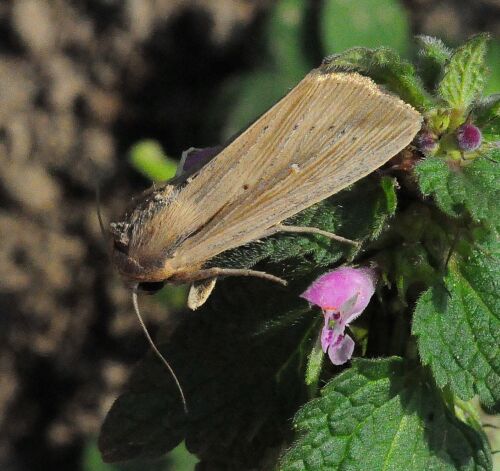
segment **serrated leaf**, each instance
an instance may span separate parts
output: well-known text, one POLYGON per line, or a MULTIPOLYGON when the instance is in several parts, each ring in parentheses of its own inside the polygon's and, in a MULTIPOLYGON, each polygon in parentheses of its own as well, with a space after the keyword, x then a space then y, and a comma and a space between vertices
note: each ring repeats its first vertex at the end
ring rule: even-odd
POLYGON ((454 109, 461 110, 466 110, 481 93, 485 84, 486 68, 484 61, 487 48, 487 44, 488 36, 483 34, 473 38, 457 49, 453 54, 445 68, 444 75, 438 87, 438 93, 447 105, 454 109))
POLYGON ((418 164, 415 169, 423 195, 432 195, 440 209, 450 216, 458 217, 466 211, 476 220, 491 225, 495 225, 499 223, 500 214, 498 202, 500 197, 500 170, 499 165, 483 157, 478 158, 470 164, 462 167, 447 163, 440 157, 429 157, 418 164))
POLYGON ((427 86, 432 90, 435 88, 438 80, 441 76, 446 63, 450 58, 452 52, 440 39, 424 35, 415 37, 419 48, 418 53, 418 64, 421 75, 424 79, 427 86))
POLYGON ((324 61, 324 66, 326 70, 334 70, 357 71, 372 78, 378 83, 384 85, 399 96, 406 102, 421 110, 430 109, 433 105, 432 101, 424 87, 412 64, 404 60, 394 51, 385 47, 381 47, 376 49, 358 48, 353 48, 342 53, 327 57, 324 61))
POLYGON ((500 118, 500 93, 495 93, 484 98, 478 101, 473 111, 474 117, 474 123, 481 127, 485 125, 492 120, 500 118))
POLYGON ((500 141, 500 92, 489 96, 479 101, 473 110, 474 120, 474 124, 480 127, 483 137, 486 142, 496 143, 500 141))
POLYGON ((419 366, 398 358, 380 360, 354 360, 351 368, 329 382, 321 392, 321 397, 306 404, 295 417, 294 424, 302 434, 291 449, 286 452, 279 467, 279 471, 333 471, 337 470, 364 471, 392 470, 396 471, 451 470, 464 470, 484 471, 491 470, 491 457, 485 437, 457 419, 443 402, 440 393, 419 366))
POLYGON ((129 159, 133 167, 149 179, 156 182, 165 181, 171 179, 176 173, 178 163, 165 155, 160 144, 156 141, 152 140, 143 140, 134 145, 129 152, 129 159))
POLYGON ((463 400, 471 399, 476 392, 488 407, 498 407, 500 403, 500 285, 500 251, 496 242, 496 248, 489 247, 489 251, 477 249, 467 257, 452 261, 443 285, 438 284, 424 293, 418 301, 414 317, 413 332, 418 338, 418 346, 422 361, 430 366, 437 382, 441 387, 449 386, 454 393, 463 400))
POLYGON ((400 3, 395 0, 378 0, 375 10, 371 0, 359 0, 355 2, 348 0, 328 0, 324 2, 319 18, 320 22, 320 31, 325 50, 330 54, 336 51, 341 51, 354 46, 360 46, 367 47, 388 46, 396 50, 401 54, 406 54, 409 50, 410 29, 406 12, 400 3))
POLYGON ((268 329, 264 335, 256 335, 263 323, 299 308, 304 312, 305 302, 284 289, 261 280, 233 278, 219 281, 213 294, 202 308, 186 315, 184 321, 169 340, 160 344, 160 349, 173 366, 186 395, 189 415, 184 415, 177 391, 172 380, 156 357, 149 355, 135 369, 126 390, 113 405, 102 427, 99 444, 104 459, 109 462, 158 457, 185 439, 187 448, 205 463, 218 463, 218 469, 243 469, 260 466, 268 449, 280 443, 289 428, 289 418, 305 399, 307 392, 303 380, 303 358, 297 354, 297 349, 311 323, 316 322, 316 317, 306 309, 304 315, 296 316, 283 335, 283 329, 268 329))

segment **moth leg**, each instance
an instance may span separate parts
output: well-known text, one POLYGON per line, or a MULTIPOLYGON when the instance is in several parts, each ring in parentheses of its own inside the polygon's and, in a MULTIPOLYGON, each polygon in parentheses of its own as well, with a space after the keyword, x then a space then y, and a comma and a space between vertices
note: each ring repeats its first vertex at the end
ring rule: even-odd
POLYGON ((330 232, 322 230, 318 228, 305 226, 295 226, 279 224, 273 227, 273 233, 283 232, 294 233, 301 233, 321 235, 329 238, 336 241, 349 244, 351 245, 358 246, 360 242, 358 242, 342 237, 330 232))
POLYGON ((196 280, 200 280, 222 276, 244 276, 255 277, 264 279, 278 283, 286 287, 287 281, 283 279, 265 272, 248 269, 235 269, 214 267, 210 268, 199 270, 196 275, 196 280))
POLYGON ((196 310, 204 304, 212 292, 215 286, 216 282, 216 277, 212 278, 208 278, 203 280, 195 281, 191 284, 188 296, 187 303, 188 308, 192 310, 196 310))

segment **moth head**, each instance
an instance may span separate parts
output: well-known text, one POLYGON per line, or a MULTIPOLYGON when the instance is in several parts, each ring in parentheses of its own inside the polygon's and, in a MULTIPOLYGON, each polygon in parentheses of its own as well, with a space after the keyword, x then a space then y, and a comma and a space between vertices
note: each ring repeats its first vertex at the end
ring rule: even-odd
POLYGON ((155 241, 156 230, 158 226, 155 218, 163 205, 164 200, 154 193, 146 194, 140 201, 135 201, 135 206, 124 214, 120 221, 111 223, 108 228, 112 238, 112 248, 111 255, 113 263, 128 286, 142 288, 146 291, 156 291, 161 287, 159 283, 163 283, 170 275, 167 260, 169 253, 155 241))

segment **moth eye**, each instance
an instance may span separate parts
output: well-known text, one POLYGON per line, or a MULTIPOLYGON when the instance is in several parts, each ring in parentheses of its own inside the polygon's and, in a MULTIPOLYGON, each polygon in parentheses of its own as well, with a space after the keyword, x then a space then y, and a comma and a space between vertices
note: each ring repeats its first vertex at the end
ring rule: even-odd
POLYGON ((128 245, 125 244, 119 240, 114 239, 113 244, 113 249, 126 255, 128 255, 128 245))
POLYGON ((161 281, 159 282, 143 282, 139 283, 138 287, 140 290, 145 292, 149 294, 153 294, 157 292, 163 288, 165 284, 165 282, 161 281))
POLYGON ((131 224, 124 222, 117 223, 111 223, 109 227, 110 227, 110 231, 113 237, 113 249, 128 256, 128 248, 130 240, 129 233, 131 229, 131 224))

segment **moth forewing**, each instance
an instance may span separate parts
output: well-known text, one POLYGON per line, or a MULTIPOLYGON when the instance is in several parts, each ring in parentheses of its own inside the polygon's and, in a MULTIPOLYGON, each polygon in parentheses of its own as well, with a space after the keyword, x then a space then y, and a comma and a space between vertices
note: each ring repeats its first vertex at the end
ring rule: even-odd
POLYGON ((124 276, 145 281, 169 280, 183 282, 200 279, 200 271, 209 260, 222 252, 265 237, 279 230, 281 222, 308 207, 334 194, 372 172, 409 144, 421 126, 421 114, 398 98, 381 91, 373 81, 356 73, 327 72, 321 68, 312 71, 288 94, 214 158, 173 192, 165 196, 160 189, 151 198, 151 206, 146 215, 137 219, 144 227, 132 229, 126 256, 136 264, 134 273, 126 274, 127 268, 120 270, 124 276), (137 266, 144 270, 140 276, 137 266))

